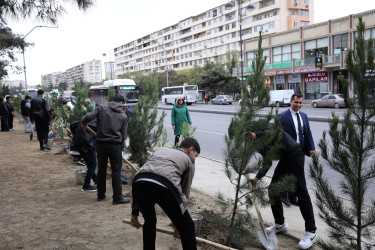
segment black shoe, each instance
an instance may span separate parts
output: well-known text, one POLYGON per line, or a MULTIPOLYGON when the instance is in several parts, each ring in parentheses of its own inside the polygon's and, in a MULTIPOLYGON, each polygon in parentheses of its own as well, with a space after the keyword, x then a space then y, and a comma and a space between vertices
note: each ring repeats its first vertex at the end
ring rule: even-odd
POLYGON ((93 192, 97 191, 97 187, 95 186, 90 186, 88 187, 84 187, 80 190, 83 192, 93 192))
POLYGON ((293 198, 295 199, 290 199, 290 203, 296 206, 300 206, 299 205, 297 198, 293 198))
POLYGON ((48 144, 44 144, 43 147, 48 150, 51 150, 51 148, 48 144))
POLYGON ((104 200, 106 197, 106 195, 98 195, 98 196, 97 200, 100 201, 104 200))
POLYGON ((130 199, 123 198, 117 201, 113 201, 113 205, 124 204, 130 203, 130 199))
POLYGON ((32 141, 33 137, 33 133, 30 133, 30 141, 32 141))
POLYGON ((291 205, 290 201, 289 200, 288 195, 281 195, 282 202, 287 206, 290 207, 291 205))
POLYGON ((40 146, 40 150, 43 151, 46 149, 42 146, 41 148, 40 146))

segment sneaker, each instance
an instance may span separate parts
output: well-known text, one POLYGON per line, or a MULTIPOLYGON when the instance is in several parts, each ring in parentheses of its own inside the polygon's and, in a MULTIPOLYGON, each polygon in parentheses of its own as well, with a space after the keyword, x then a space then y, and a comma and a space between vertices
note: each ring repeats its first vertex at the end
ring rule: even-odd
POLYGON ((51 150, 51 148, 48 144, 44 144, 43 147, 44 148, 48 150, 51 150))
POLYGON ((304 236, 299 243, 300 250, 301 249, 306 249, 310 248, 317 239, 317 233, 307 232, 306 232, 304 236))
POLYGON ((33 133, 30 133, 30 142, 33 138, 33 133))
POLYGON ((276 233, 283 233, 288 231, 288 227, 289 228, 287 223, 285 221, 284 224, 280 225, 281 224, 274 224, 273 226, 266 228, 266 230, 269 234, 270 233, 273 231, 276 233))
POLYGON ((82 159, 78 159, 76 162, 76 163, 81 165, 86 166, 86 164, 84 160, 82 159))
POLYGON ((106 200, 106 195, 105 194, 103 195, 98 195, 98 196, 97 200, 100 201, 104 200, 105 198, 106 200))
POLYGON ((87 188, 85 187, 80 190, 83 192, 93 192, 97 191, 97 188, 93 186, 91 186, 87 188))

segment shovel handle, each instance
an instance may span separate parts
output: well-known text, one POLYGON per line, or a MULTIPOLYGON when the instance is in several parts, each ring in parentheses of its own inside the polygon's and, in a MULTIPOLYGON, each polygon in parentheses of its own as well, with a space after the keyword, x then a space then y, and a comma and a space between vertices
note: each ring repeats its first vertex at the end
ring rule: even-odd
MULTIPOLYGON (((256 210, 257 215, 260 222, 263 222, 263 220, 258 204, 256 200, 257 199, 252 199, 254 206, 256 210)), ((252 185, 249 181, 249 177, 247 176, 246 176, 248 187, 249 185, 250 190, 252 190, 252 185)))
MULTIPOLYGON (((225 246, 208 240, 197 237, 196 236, 196 241, 200 243, 202 243, 211 246, 218 248, 216 249, 231 250, 236 250, 236 249, 225 246)), ((156 227, 156 231, 171 235, 174 235, 174 231, 170 230, 164 228, 156 227)), ((127 219, 123 219, 123 223, 129 224, 130 226, 131 222, 131 221, 127 219)), ((143 225, 141 222, 141 227, 143 227, 143 225)))

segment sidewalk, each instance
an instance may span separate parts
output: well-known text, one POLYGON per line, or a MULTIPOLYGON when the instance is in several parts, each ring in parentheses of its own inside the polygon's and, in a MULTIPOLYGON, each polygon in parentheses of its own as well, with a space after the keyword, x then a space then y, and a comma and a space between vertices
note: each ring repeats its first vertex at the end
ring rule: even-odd
MULTIPOLYGON (((230 197, 230 198, 234 197, 234 187, 230 182, 224 172, 224 164, 204 157, 198 157, 196 160, 196 169, 195 176, 193 180, 193 188, 197 189, 214 197, 220 192, 227 198, 230 197)), ((305 232, 304 221, 298 206, 291 205, 289 208, 284 205, 284 215, 289 227, 288 235, 289 235, 298 239, 302 238, 305 232)), ((314 189, 308 188, 313 205, 317 230, 319 237, 321 237, 328 234, 328 227, 319 216, 319 210, 315 203, 314 189)), ((271 225, 274 221, 270 207, 261 207, 261 212, 264 220, 271 225)), ((261 180, 270 183, 271 179, 269 176, 265 176, 261 180)), ((252 209, 252 214, 256 216, 255 208, 252 209)))

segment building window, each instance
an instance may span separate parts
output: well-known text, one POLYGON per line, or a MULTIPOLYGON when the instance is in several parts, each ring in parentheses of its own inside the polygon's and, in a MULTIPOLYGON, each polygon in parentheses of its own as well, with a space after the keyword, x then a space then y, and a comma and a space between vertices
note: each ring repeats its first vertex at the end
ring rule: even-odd
POLYGON ((298 59, 300 59, 300 44, 298 43, 293 43, 295 44, 291 44, 282 46, 274 47, 272 50, 273 59, 273 63, 288 62, 292 61, 293 58, 298 59))
POLYGON ((298 27, 298 21, 294 21, 293 25, 294 27, 298 27))
POLYGON ((289 11, 289 15, 295 15, 295 12, 293 11, 289 11))
POLYGON ((309 11, 307 10, 301 10, 301 15, 304 16, 309 16, 309 11))
POLYGON ((302 21, 301 23, 302 27, 304 27, 308 25, 310 23, 306 21, 302 21))
POLYGON ((304 58, 314 58, 320 54, 324 54, 327 55, 328 53, 328 37, 324 38, 322 38, 314 40, 306 41, 305 44, 304 58))
POLYGON ((339 34, 341 35, 337 35, 333 36, 333 50, 334 54, 340 54, 341 51, 346 51, 348 48, 348 34, 339 34))

